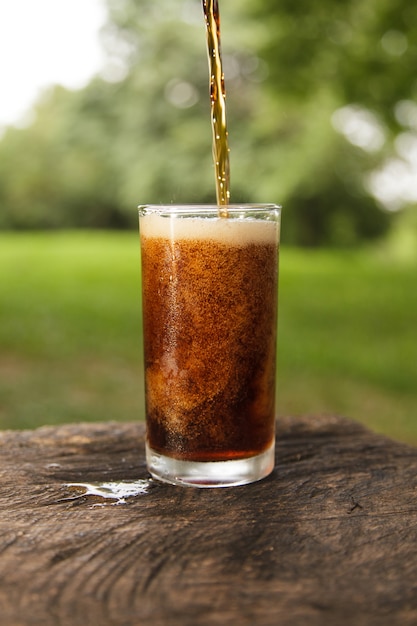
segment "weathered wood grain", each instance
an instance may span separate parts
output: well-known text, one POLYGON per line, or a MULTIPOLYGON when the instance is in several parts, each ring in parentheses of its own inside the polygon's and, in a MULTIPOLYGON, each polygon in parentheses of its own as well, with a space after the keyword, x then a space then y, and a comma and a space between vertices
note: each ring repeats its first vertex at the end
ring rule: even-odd
POLYGON ((249 486, 215 490, 174 487, 153 483, 144 495, 128 498, 124 505, 94 497, 77 497, 81 492, 68 487, 67 483, 146 478, 143 425, 114 423, 49 427, 23 432, 8 431, 0 434, 0 622, 1 626, 52 625, 76 626, 139 625, 166 626, 227 625, 332 626, 415 625, 417 621, 417 450, 370 433, 357 424, 336 418, 281 419, 278 424, 276 469, 270 478, 249 486))

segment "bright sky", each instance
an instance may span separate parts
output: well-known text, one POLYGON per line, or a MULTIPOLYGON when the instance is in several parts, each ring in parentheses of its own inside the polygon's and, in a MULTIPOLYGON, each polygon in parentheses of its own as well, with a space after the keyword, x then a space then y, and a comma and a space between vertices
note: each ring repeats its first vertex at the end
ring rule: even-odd
POLYGON ((99 44, 98 33, 105 20, 106 14, 103 0, 0 0, 0 127, 20 120, 31 106, 43 88, 51 84, 60 84, 70 88, 78 88, 84 86, 94 74, 99 71, 103 63, 103 54, 99 44))

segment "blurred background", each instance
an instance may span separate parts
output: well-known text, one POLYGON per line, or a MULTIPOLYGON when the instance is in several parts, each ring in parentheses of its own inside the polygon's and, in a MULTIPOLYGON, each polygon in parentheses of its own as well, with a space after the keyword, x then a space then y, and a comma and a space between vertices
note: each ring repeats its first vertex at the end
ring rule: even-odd
MULTIPOLYGON (((135 420, 144 418, 140 293, 140 265, 136 207, 138 203, 215 202, 205 32, 201 0, 15 0, 0 10, 0 428, 31 428, 45 424, 95 420, 135 420)), ((220 0, 231 166, 231 198, 233 202, 276 202, 283 205, 280 293, 278 381, 278 415, 328 413, 345 415, 394 438, 417 444, 417 24, 417 4, 404 0, 349 0, 312 2, 305 0, 220 0)))

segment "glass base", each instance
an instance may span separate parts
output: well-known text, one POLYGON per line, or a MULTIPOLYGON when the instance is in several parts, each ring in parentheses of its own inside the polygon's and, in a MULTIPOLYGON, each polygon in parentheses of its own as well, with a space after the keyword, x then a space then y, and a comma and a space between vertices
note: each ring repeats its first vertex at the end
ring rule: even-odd
POLYGON ((274 467, 274 443, 264 452, 246 459, 210 462, 204 462, 182 461, 157 453, 146 444, 146 457, 148 470, 153 478, 174 485, 190 486, 202 488, 225 487, 243 485, 260 480, 270 474, 274 467))

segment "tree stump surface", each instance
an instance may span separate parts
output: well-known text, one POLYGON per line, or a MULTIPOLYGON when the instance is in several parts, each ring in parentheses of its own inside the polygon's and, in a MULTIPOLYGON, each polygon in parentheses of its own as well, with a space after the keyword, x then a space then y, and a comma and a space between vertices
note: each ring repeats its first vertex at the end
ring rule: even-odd
POLYGON ((140 423, 79 424, 0 433, 0 626, 85 626, 130 625, 175 626, 262 626, 417 625, 417 449, 372 433, 358 424, 337 417, 280 418, 277 430, 276 468, 270 477, 252 485, 219 489, 198 489, 169 486, 148 480, 144 456, 144 425, 140 423), (72 483, 95 483, 137 480, 144 493, 114 500, 85 494, 85 489, 72 483))

